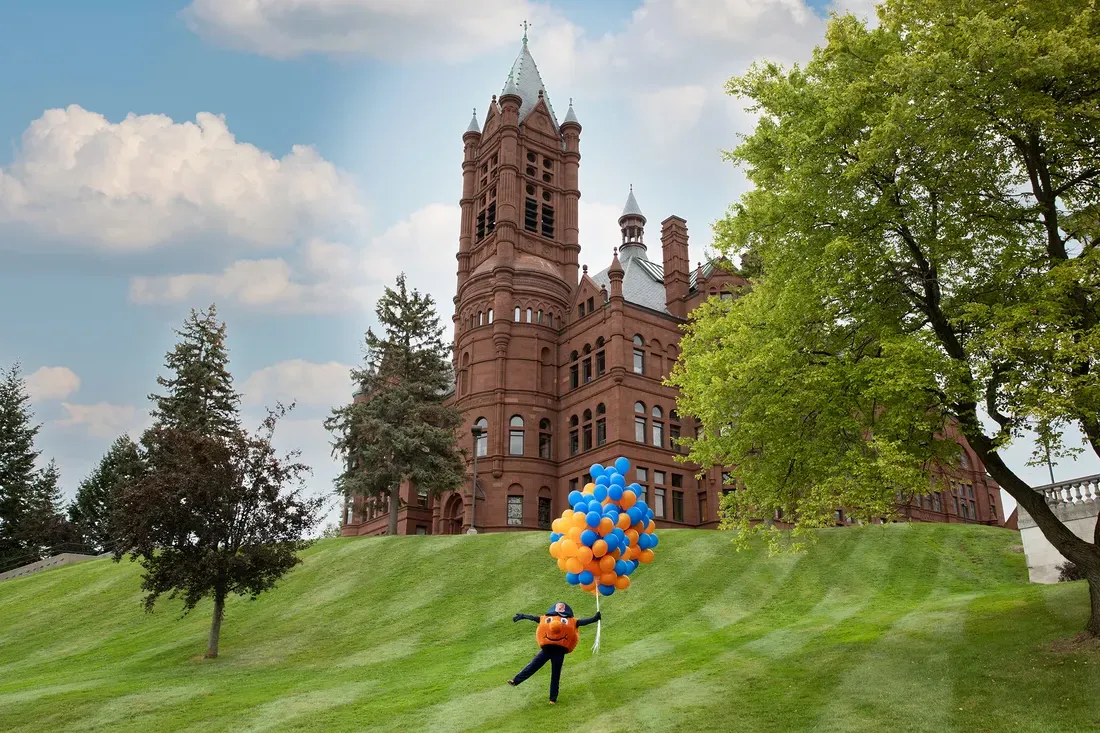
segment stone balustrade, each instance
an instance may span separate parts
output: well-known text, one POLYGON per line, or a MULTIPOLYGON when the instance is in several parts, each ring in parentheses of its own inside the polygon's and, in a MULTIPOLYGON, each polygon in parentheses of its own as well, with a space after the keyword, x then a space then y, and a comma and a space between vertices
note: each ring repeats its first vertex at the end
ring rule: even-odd
MULTIPOLYGON (((1100 474, 1034 487, 1035 491, 1042 494, 1057 517, 1076 535, 1087 541, 1092 542, 1100 508, 1100 474)), ((1019 528, 1027 562, 1030 581, 1041 583, 1058 583, 1060 565, 1066 560, 1045 538, 1030 515, 1021 506, 1018 511, 1019 528)))

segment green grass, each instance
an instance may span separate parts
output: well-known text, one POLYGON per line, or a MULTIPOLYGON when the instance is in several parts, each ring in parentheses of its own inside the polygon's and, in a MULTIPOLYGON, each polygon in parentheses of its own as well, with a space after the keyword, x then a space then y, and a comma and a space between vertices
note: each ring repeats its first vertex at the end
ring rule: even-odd
POLYGON ((559 705, 547 706, 548 668, 517 689, 503 684, 535 654, 534 624, 510 622, 515 612, 541 613, 556 599, 570 602, 580 616, 594 613, 594 600, 565 584, 540 534, 343 539, 320 542, 278 587, 256 601, 229 601, 219 660, 202 660, 211 604, 180 620, 178 602, 163 602, 152 615, 142 612, 138 565, 98 560, 0 584, 0 731, 406 731, 509 730, 522 731, 948 731, 1100 731, 1100 654, 1054 652, 1050 643, 1073 635, 1083 626, 1088 598, 1083 583, 1030 586, 1015 533, 983 526, 892 525, 826 531, 806 555, 768 558, 763 550, 735 553, 725 532, 665 531, 654 564, 640 568, 630 589, 605 600, 601 653, 590 654, 595 626, 583 629, 580 648, 566 659, 559 705))

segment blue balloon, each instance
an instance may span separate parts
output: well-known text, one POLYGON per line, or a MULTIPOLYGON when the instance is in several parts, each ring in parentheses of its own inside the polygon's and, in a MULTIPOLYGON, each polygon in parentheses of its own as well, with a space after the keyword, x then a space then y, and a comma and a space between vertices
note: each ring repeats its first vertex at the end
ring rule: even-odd
POLYGON ((597 485, 594 492, 594 498, 602 503, 608 496, 608 489, 601 485, 597 485))
POLYGON ((646 514, 646 520, 653 520, 655 516, 655 515, 652 509, 647 509, 646 514))
POLYGON ((643 517, 649 508, 644 499, 639 498, 635 506, 642 513, 643 517))
POLYGON ((656 533, 650 534, 651 540, 651 547, 656 547, 659 543, 659 539, 656 533))
POLYGON ((603 502, 593 499, 589 501, 588 508, 588 512, 595 512, 602 515, 603 507, 603 502))
POLYGON ((627 510, 627 513, 631 520, 631 525, 638 523, 642 517, 642 513, 640 509, 636 505, 627 510))
POLYGON ((617 575, 623 576, 628 574, 628 568, 629 566, 626 561, 620 559, 616 561, 614 570, 617 575))
POLYGON ((594 479, 600 476, 604 475, 605 471, 604 467, 599 464, 592 464, 589 471, 590 476, 594 479))
POLYGON ((637 543, 639 548, 643 550, 649 549, 649 535, 643 533, 639 535, 637 543))
POLYGON ((595 484, 598 486, 607 486, 610 484, 610 480, 609 476, 605 475, 601 475, 595 479, 595 484))
POLYGON ((621 487, 625 486, 625 478, 620 474, 613 474, 610 479, 611 485, 621 487))
POLYGON ((601 594, 605 596, 610 596, 616 591, 615 586, 599 585, 598 589, 601 594))
POLYGON ((567 582, 571 585, 577 585, 579 582, 579 578, 577 574, 571 572, 567 572, 565 578, 567 582))
POLYGON ((573 510, 578 513, 587 513, 588 505, 587 501, 581 501, 573 504, 573 510))
POLYGON ((594 511, 589 511, 586 516, 586 524, 590 527, 597 527, 599 524, 602 517, 601 513, 594 511))
POLYGON ((632 482, 626 487, 630 490, 639 495, 642 493, 642 489, 640 485, 636 482, 632 482))
POLYGON ((570 506, 573 506, 583 500, 583 497, 581 492, 577 490, 574 490, 569 493, 567 501, 570 506))
POLYGON ((586 529, 581 534, 581 543, 587 547, 591 547, 599 537, 598 533, 590 529, 586 529))
POLYGON ((619 549, 619 541, 617 537, 613 534, 608 534, 603 538, 607 544, 608 552, 613 552, 617 549, 619 549))
POLYGON ((626 475, 630 468, 630 461, 624 457, 620 457, 614 461, 614 465, 618 473, 626 475))
POLYGON ((626 561, 628 566, 625 574, 628 576, 632 574, 636 569, 638 565, 636 561, 630 560, 632 561, 626 561))
POLYGON ((555 542, 562 537, 562 533, 552 532, 550 534, 550 541, 551 543, 555 542))
POLYGON ((623 487, 619 486, 611 486, 608 490, 608 497, 614 501, 618 502, 622 499, 624 492, 623 487))
POLYGON ((616 527, 612 530, 612 534, 616 535, 619 539, 622 544, 626 539, 625 531, 622 528, 616 527))
POLYGON ((578 574, 579 581, 581 585, 587 585, 593 582, 594 576, 592 572, 587 570, 585 570, 578 574))

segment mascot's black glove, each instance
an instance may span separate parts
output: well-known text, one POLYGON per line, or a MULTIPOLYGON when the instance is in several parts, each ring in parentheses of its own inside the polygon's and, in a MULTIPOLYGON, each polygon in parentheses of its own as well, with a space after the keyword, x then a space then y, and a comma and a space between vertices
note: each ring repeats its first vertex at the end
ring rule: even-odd
POLYGON ((594 618, 597 621, 601 620, 602 616, 600 611, 597 611, 594 618))
POLYGON ((513 616, 513 622, 517 622, 523 619, 523 614, 518 613, 513 616))

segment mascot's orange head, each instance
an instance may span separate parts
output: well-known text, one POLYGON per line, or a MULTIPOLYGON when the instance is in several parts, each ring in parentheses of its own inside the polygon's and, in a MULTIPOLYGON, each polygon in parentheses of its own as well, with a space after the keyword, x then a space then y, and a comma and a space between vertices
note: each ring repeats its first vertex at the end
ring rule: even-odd
POLYGON ((579 634, 575 619, 569 606, 563 603, 556 603, 547 614, 540 617, 536 633, 536 638, 540 648, 551 645, 564 647, 567 653, 571 653, 576 647, 579 642, 579 634))

